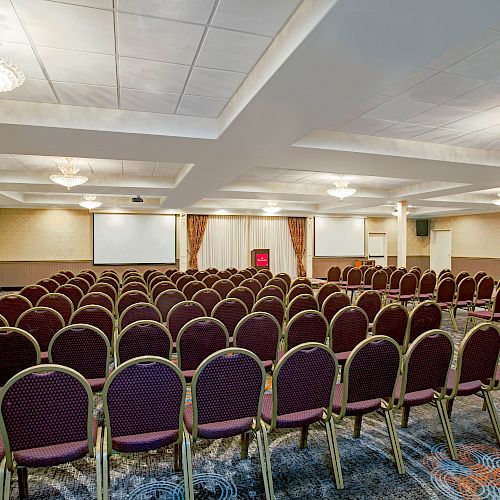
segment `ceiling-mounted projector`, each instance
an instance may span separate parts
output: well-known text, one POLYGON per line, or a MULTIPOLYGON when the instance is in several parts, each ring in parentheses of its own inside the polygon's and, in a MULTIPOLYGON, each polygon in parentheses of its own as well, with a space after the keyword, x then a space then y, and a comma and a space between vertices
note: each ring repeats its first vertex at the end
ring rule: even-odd
POLYGON ((140 195, 136 195, 138 196, 133 197, 131 201, 135 203, 142 203, 144 201, 142 197, 140 195))

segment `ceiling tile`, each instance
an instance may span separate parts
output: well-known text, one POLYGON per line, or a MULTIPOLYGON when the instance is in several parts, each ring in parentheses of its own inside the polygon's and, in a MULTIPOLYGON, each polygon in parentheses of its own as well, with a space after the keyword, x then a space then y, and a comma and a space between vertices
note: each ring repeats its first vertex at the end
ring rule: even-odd
POLYGON ((420 102, 416 102, 410 99, 403 97, 395 97, 364 114, 363 117, 384 120, 403 121, 413 116, 421 113, 434 106, 431 104, 420 102))
POLYGON ((223 99, 207 97, 184 95, 181 99, 177 113, 181 115, 198 116, 203 117, 216 118, 220 113, 228 101, 227 99, 223 99))
POLYGON ((232 72, 206 68, 194 67, 188 82, 185 92, 188 94, 213 97, 226 98, 231 98, 232 96, 247 75, 243 73, 232 72))
POLYGON ((155 168, 155 162, 133 161, 123 161, 123 171, 124 175, 152 176, 155 168))
POLYGON ((36 45, 107 54, 115 54, 114 34, 113 13, 109 11, 78 6, 55 2, 32 0, 13 0, 22 18, 26 24, 36 45), (58 21, 54 25, 54 20, 58 21))
POLYGON ((30 45, 6 42, 1 42, 1 47, 0 49, 3 55, 15 63, 23 72, 28 79, 45 79, 45 76, 41 68, 30 45))
POLYGON ((500 124, 500 106, 496 107, 496 108, 475 114, 469 117, 459 120, 450 124, 448 128, 463 130, 473 132, 500 124))
POLYGON ((191 64, 193 60, 204 30, 202 26, 130 14, 118 13, 118 24, 119 54, 124 56, 183 64, 191 64))
POLYGON ((189 70, 189 66, 129 58, 120 57, 119 62, 119 70, 120 86, 128 88, 142 90, 147 90, 163 92, 180 93, 184 86, 189 70))
POLYGON ((56 82, 54 85, 55 90, 62 104, 90 107, 103 108, 117 108, 117 89, 113 87, 98 86, 56 82))
POLYGON ((437 74, 436 70, 425 68, 421 68, 416 71, 412 73, 395 84, 383 90, 380 94, 387 96, 396 96, 407 90, 412 87, 437 74))
POLYGON ((47 156, 25 155, 11 155, 20 162, 26 167, 31 170, 42 169, 52 169, 57 168, 58 163, 63 160, 61 159, 63 158, 47 156))
POLYGON ((111 55, 99 54, 44 47, 38 47, 39 53, 50 79, 54 81, 95 85, 116 86, 116 68, 115 57, 111 55))
POLYGON ((123 109, 137 111, 161 113, 174 113, 180 94, 145 91, 121 88, 120 93, 120 108, 123 109))
POLYGON ((5 93, 5 92, 0 93, 0 99, 28 101, 36 102, 57 103, 57 100, 49 84, 46 80, 31 80, 27 79, 22 86, 17 88, 10 92, 5 93))
POLYGON ((476 111, 481 111, 500 105, 500 84, 494 83, 493 82, 458 97, 446 103, 447 105, 460 107, 476 111))
POLYGON ((444 143, 449 141, 463 136, 467 134, 467 132, 462 131, 443 128, 435 128, 431 130, 423 133, 412 138, 413 141, 417 141, 439 143, 444 143))
POLYGON ((9 0, 0 0, 0 41, 23 43, 28 44, 29 41, 20 22, 16 13, 9 0))
POLYGON ((365 101, 351 109, 347 112, 341 115, 336 117, 328 122, 321 128, 324 129, 333 130, 349 121, 353 118, 358 116, 368 111, 389 100, 389 96, 375 95, 365 101))
POLYGON ((212 24, 217 26, 260 34, 274 37, 278 33, 300 3, 300 0, 274 0, 270 2, 267 0, 221 0, 217 8, 212 24))
MULTIPOLYGON (((485 80, 491 80, 500 78, 500 41, 497 41, 484 48, 449 67, 446 71, 457 74, 485 80)), ((493 33, 500 35, 497 31, 493 33)))
POLYGON ((195 65, 213 68, 248 73, 272 40, 268 37, 214 28, 209 28, 208 32, 195 65))
POLYGON ((446 106, 437 106, 407 120, 407 121, 411 123, 437 127, 445 125, 467 117, 475 113, 469 110, 446 106))
POLYGON ((482 129, 482 133, 487 134, 495 135, 500 136, 500 123, 499 125, 495 125, 491 127, 485 128, 483 131, 482 129))
POLYGON ((380 131, 393 125, 397 122, 396 121, 392 121, 368 118, 363 116, 354 119, 347 123, 337 128, 336 130, 342 132, 358 134, 370 135, 380 131))
POLYGON ((160 162, 156 167, 153 176, 170 177, 175 177, 180 171, 183 165, 182 163, 178 163, 160 162))
POLYGON ((122 160, 104 159, 89 159, 89 161, 93 171, 98 174, 101 173, 122 173, 122 160))
POLYGON ((10 155, 6 154, 0 154, 0 170, 8 170, 12 171, 17 170, 25 171, 26 170, 24 166, 10 155))
POLYGON ((113 7, 113 0, 64 0, 64 3, 80 5, 90 7, 106 9, 112 9, 113 7))
POLYGON ((388 128, 381 131, 375 135, 388 138, 401 139, 410 139, 418 134, 432 130, 432 127, 427 127, 427 126, 411 124, 403 123, 398 123, 388 128))
POLYGON ((403 95, 414 100, 424 102, 435 104, 441 104, 460 95, 470 91, 485 84, 485 81, 444 73, 440 73, 411 88, 403 95))
POLYGON ((215 0, 118 0, 118 10, 151 16, 204 24, 207 22, 212 11, 215 0))
POLYGON ((461 140, 460 138, 455 140, 453 140, 453 144, 463 147, 467 147, 483 149, 493 149, 493 146, 498 146, 498 137, 493 136, 484 134, 473 133, 466 136, 461 140))
POLYGON ((500 33, 488 29, 484 31, 477 36, 456 47, 443 55, 426 64, 426 67, 439 70, 443 70, 477 51, 483 47, 491 43, 500 38, 500 33))

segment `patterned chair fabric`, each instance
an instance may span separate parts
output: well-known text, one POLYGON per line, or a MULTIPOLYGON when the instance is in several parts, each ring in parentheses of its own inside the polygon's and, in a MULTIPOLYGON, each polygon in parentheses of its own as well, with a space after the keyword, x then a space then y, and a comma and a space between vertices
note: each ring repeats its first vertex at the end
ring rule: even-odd
POLYGON ((285 307, 283 301, 278 298, 274 296, 265 296, 256 301, 255 305, 253 307, 251 312, 266 312, 272 315, 278 322, 281 327, 284 321, 285 315, 285 307))
POLYGON ((143 275, 143 279, 147 282, 149 275, 154 272, 159 270, 154 268, 150 268, 145 271, 144 271, 143 275))
POLYGON ((461 280, 456 282, 458 285, 454 305, 455 308, 468 308, 473 304, 476 291, 476 283, 473 277, 467 276, 463 276, 461 280))
MULTIPOLYGON (((31 334, 39 344, 42 353, 46 353, 51 339, 60 329, 64 327, 64 318, 56 311, 46 307, 34 307, 24 312, 17 320, 16 327, 21 329, 31 334)), ((42 360, 46 360, 46 356, 42 354, 42 360)))
POLYGON ((178 270, 174 268, 170 268, 166 270, 164 274, 168 277, 170 278, 173 273, 177 271, 178 270))
POLYGON ((276 277, 272 278, 268 281, 266 286, 269 286, 274 285, 280 287, 283 292, 285 298, 287 294, 289 286, 288 285, 286 281, 282 278, 278 276, 274 276, 276 277))
POLYGON ((255 297, 253 291, 245 286, 241 285, 233 289, 228 293, 227 298, 236 298, 240 300, 246 305, 247 311, 251 311, 255 302, 255 297))
POLYGON ((468 272, 464 271, 461 271, 463 272, 458 273, 455 279, 457 286, 458 288, 458 286, 462 280, 470 276, 468 272))
MULTIPOLYGON (((94 282, 96 281, 93 275, 89 274, 90 273, 81 272, 76 276, 82 278, 88 282, 89 287, 96 283, 94 282)), ((57 282, 60 284, 63 284, 61 283, 57 282)))
MULTIPOLYGON (((123 279, 122 284, 122 293, 123 291, 123 287, 130 284, 137 283, 142 285, 148 289, 148 285, 146 283, 143 279, 143 278, 138 275, 133 275, 129 274, 123 279)), ((160 276, 166 279, 166 277, 162 275, 160 276)))
POLYGON ((56 293, 58 293, 66 296, 70 299, 73 304, 74 309, 77 308, 80 301, 84 294, 80 288, 72 284, 67 283, 57 288, 56 293))
POLYGON ((237 274, 238 271, 239 270, 234 267, 229 267, 228 266, 227 271, 229 271, 231 275, 237 274))
POLYGON ((288 304, 286 311, 286 317, 288 321, 296 315, 301 312, 308 310, 313 310, 318 311, 319 309, 318 304, 316 299, 313 295, 307 294, 303 294, 297 296, 291 300, 288 304))
POLYGON ((279 286, 275 285, 265 285, 259 292, 257 296, 256 300, 259 300, 264 297, 273 296, 278 298, 282 301, 284 301, 285 296, 282 289, 279 286))
POLYGON ((369 323, 366 313, 360 308, 356 306, 347 306, 336 313, 331 322, 330 327, 330 347, 335 354, 340 364, 344 363, 351 352, 359 343, 366 339, 368 331, 369 323))
POLYGON ((436 293, 436 301, 439 306, 443 309, 447 308, 451 306, 453 302, 455 293, 455 282, 453 278, 445 278, 438 282, 436 293))
POLYGON ((117 295, 118 295, 119 291, 119 284, 117 280, 117 279, 107 276, 103 277, 100 277, 96 283, 97 284, 103 283, 113 287, 117 295))
POLYGON ((204 270, 209 274, 214 274, 214 275, 218 273, 219 270, 217 268, 213 267, 210 267, 204 270))
POLYGON ((52 279, 58 283, 60 285, 65 284, 69 279, 65 274, 59 273, 54 274, 56 275, 51 276, 51 280, 52 279))
POLYGON ((196 268, 190 268, 186 270, 186 274, 191 275, 195 275, 198 271, 198 269, 196 268))
POLYGON ((244 317, 237 325, 234 332, 234 346, 239 348, 246 349, 257 355, 262 362, 266 371, 269 371, 278 359, 278 346, 281 336, 281 326, 273 315, 263 312, 254 312, 244 317))
POLYGON ((22 296, 29 300, 32 306, 36 306, 41 297, 42 297, 50 292, 47 289, 40 285, 27 285, 18 293, 22 296))
MULTIPOLYGON (((147 278, 144 278, 146 282, 147 285, 150 286, 152 280, 156 277, 163 277, 164 275, 161 271, 157 270, 155 270, 148 274, 147 278)), ((184 273, 180 272, 180 276, 184 275, 184 273)))
POLYGON ((176 289, 172 289, 170 290, 166 290, 160 293, 155 300, 154 305, 160 310, 162 317, 162 321, 166 321, 167 316, 172 307, 173 307, 177 304, 186 300, 184 294, 176 289))
POLYGON ((371 290, 372 284, 372 280, 373 276, 377 270, 375 267, 369 267, 365 272, 364 270, 362 286, 361 288, 365 290, 371 290))
POLYGON ((259 273, 267 275, 269 279, 272 279, 273 277, 273 273, 268 269, 261 269, 259 272, 259 273))
POLYGON ((347 280, 343 287, 347 291, 351 291, 352 296, 355 290, 359 289, 362 281, 362 272, 360 268, 354 267, 348 270, 347 276, 347 280))
POLYGON ((123 286, 121 290, 121 294, 123 294, 130 291, 139 291, 145 293, 147 296, 148 292, 148 289, 146 285, 140 282, 139 282, 131 281, 133 282, 128 282, 124 285, 123 286))
POLYGON ((447 278, 450 278, 454 280, 454 275, 450 272, 445 272, 441 274, 440 274, 438 278, 438 282, 439 282, 447 278))
POLYGON ((385 293, 387 286, 388 280, 388 276, 386 272, 382 269, 375 271, 372 277, 371 284, 371 289, 380 293, 385 293))
POLYGON ((152 290, 153 290, 156 284, 164 282, 171 283, 172 283, 169 278, 168 279, 165 275, 161 274, 162 275, 156 276, 149 281, 149 289, 152 290))
POLYGON ((86 324, 73 324, 62 329, 53 336, 48 349, 49 362, 64 366, 71 368, 79 373, 86 379, 93 391, 102 391, 109 372, 110 356, 110 344, 108 339, 104 333, 99 329, 93 326, 86 324))
POLYGON ((180 277, 185 275, 185 273, 180 271, 175 271, 170 277, 170 278, 175 285, 180 277))
POLYGON ((341 279, 340 283, 342 284, 340 285, 345 285, 347 282, 347 278, 349 271, 355 266, 349 265, 342 269, 341 279))
POLYGON ((216 273, 221 279, 230 279, 228 278, 232 275, 229 271, 225 270, 221 270, 216 273))
POLYGON ((305 283, 301 283, 291 287, 286 297, 287 303, 290 303, 292 300, 300 295, 308 294, 314 297, 314 293, 311 287, 305 283))
POLYGON ((97 281, 97 275, 95 271, 91 269, 85 269, 81 271, 82 273, 89 274, 94 278, 94 283, 96 279, 97 281))
POLYGON ((247 269, 251 272, 252 276, 254 276, 258 273, 258 269, 254 267, 248 267, 247 269))
POLYGON ((31 335, 23 330, 12 327, 0 327, 0 349, 2 360, 0 364, 0 388, 4 386, 8 380, 18 373, 27 368, 39 364, 41 355, 39 346, 35 338, 31 335))
POLYGON ((342 309, 351 305, 351 301, 348 295, 342 292, 335 292, 327 297, 323 303, 321 311, 328 321, 331 322, 336 313, 342 309))
POLYGON ((242 275, 238 273, 237 274, 231 275, 229 279, 235 286, 239 286, 246 278, 242 275))
POLYGON ((479 271, 475 273, 474 278, 477 286, 483 277, 487 276, 487 273, 483 271, 479 271))
POLYGON ((178 289, 178 290, 182 291, 185 285, 190 282, 195 282, 196 280, 194 277, 186 274, 180 277, 179 278, 176 283, 175 283, 178 289))
POLYGON ((141 320, 148 320, 155 321, 161 323, 162 319, 161 314, 157 307, 152 304, 148 303, 137 303, 133 304, 124 310, 119 319, 119 330, 121 330, 132 323, 141 320))
POLYGON ((114 316, 105 308, 98 305, 87 305, 76 310, 73 314, 70 320, 70 325, 83 324, 94 326, 103 332, 108 339, 111 345, 113 345, 114 323, 114 316))
POLYGON ((113 305, 116 303, 117 295, 115 288, 108 284, 106 283, 98 282, 89 289, 89 293, 92 293, 97 292, 106 294, 112 301, 113 305))
POLYGON ((110 296, 104 293, 100 292, 90 292, 83 297, 78 304, 78 308, 82 307, 86 305, 99 305, 107 309, 112 313, 114 313, 114 304, 110 296))
POLYGON ((315 342, 325 344, 329 334, 329 327, 328 322, 321 312, 314 310, 305 310, 294 316, 288 323, 286 327, 284 336, 285 346, 285 350, 288 351, 297 346, 309 342, 315 342))
MULTIPOLYGON (((273 277, 275 278, 279 278, 283 280, 286 283, 287 287, 287 291, 291 286, 291 277, 286 273, 278 273, 273 277)), ((286 294, 286 291, 285 292, 286 294)))
POLYGON ((332 294, 338 292, 340 292, 340 288, 336 283, 330 282, 328 282, 323 285, 322 285, 318 291, 317 298, 319 308, 321 309, 322 306, 327 297, 332 294))
POLYGON ((216 304, 222 300, 220 294, 214 290, 210 288, 206 288, 197 292, 193 295, 192 300, 202 305, 205 310, 207 315, 211 315, 212 311, 216 304))
POLYGON ((154 286, 151 291, 151 297, 153 302, 155 302, 158 296, 163 292, 167 290, 177 290, 177 288, 175 284, 170 281, 164 281, 156 284, 154 286))
POLYGON ((408 344, 412 343, 422 334, 431 330, 436 330, 441 328, 442 314, 441 308, 433 301, 424 301, 418 305, 411 311, 409 321, 409 329, 408 344))
MULTIPOLYGON (((88 293, 90 286, 88 282, 83 278, 76 276, 68 281, 68 284, 72 284, 80 288, 84 294, 88 293)), ((52 290, 50 291, 54 291, 56 290, 52 290)))
POLYGON ((212 312, 212 317, 219 320, 225 327, 228 333, 229 337, 233 337, 234 330, 239 321, 248 314, 247 308, 243 301, 236 298, 227 298, 220 301, 214 308, 212 312))
POLYGON ((65 275, 70 279, 73 277, 74 277, 74 273, 72 271, 66 270, 65 271, 61 271, 59 272, 65 275))
POLYGON ((198 318, 206 316, 206 312, 200 304, 194 301, 188 301, 186 300, 174 305, 167 314, 166 325, 172 337, 173 343, 177 342, 177 337, 181 329, 192 320, 198 318))
POLYGON ((194 276, 198 281, 202 281, 205 277, 209 276, 209 273, 205 271, 198 271, 198 272, 194 274, 194 276))
POLYGON ((254 275, 253 274, 250 270, 246 269, 242 269, 244 270, 240 270, 239 273, 240 274, 246 278, 250 278, 254 275))
POLYGON ((397 300, 403 303, 406 303, 414 299, 416 294, 418 279, 414 274, 410 273, 405 273, 401 278, 398 291, 395 293, 390 292, 386 297, 391 300, 397 300))
POLYGON ((341 277, 341 270, 339 266, 332 266, 328 269, 327 276, 327 281, 330 282, 337 283, 340 281, 341 277))
POLYGON ((389 293, 394 294, 398 293, 399 291, 399 286, 401 278, 405 275, 404 271, 399 269, 397 269, 391 273, 389 280, 389 293))
POLYGON ((494 279, 490 276, 485 276, 481 278, 477 286, 477 292, 474 307, 483 307, 489 305, 491 302, 492 296, 495 289, 495 284, 494 279))
POLYGON ((370 324, 373 322, 377 314, 382 308, 382 298, 380 294, 376 291, 372 290, 368 290, 360 294, 358 298, 355 305, 359 307, 364 310, 367 315, 370 324))
POLYGON ((259 272, 252 278, 260 282, 261 288, 262 288, 266 285, 270 278, 267 274, 260 272, 259 272))
POLYGON ((130 291, 124 293, 120 295, 117 301, 116 309, 119 316, 120 316, 126 308, 133 304, 141 302, 149 302, 149 298, 147 294, 143 292, 137 291, 130 291))
POLYGON ((122 330, 117 339, 116 346, 116 352, 117 364, 121 364, 133 358, 144 356, 157 356, 166 359, 171 359, 173 344, 172 339, 168 330, 163 324, 149 320, 140 320, 129 325, 122 330))
POLYGON ((48 290, 49 294, 55 292, 58 287, 60 286, 58 282, 52 279, 48 278, 45 278, 38 281, 37 284, 43 287, 48 290))
POLYGON ((234 285, 230 280, 226 279, 220 279, 220 280, 213 284, 211 288, 217 291, 223 299, 226 298, 229 291, 236 287, 234 285))
POLYGON ((391 338, 396 341, 403 350, 406 351, 407 333, 408 332, 409 318, 408 310, 401 304, 393 303, 395 304, 389 304, 380 310, 373 323, 373 335, 383 335, 391 338))
POLYGON ((243 286, 249 288, 253 293, 255 297, 257 296, 262 287, 261 283, 256 279, 254 278, 248 278, 243 281, 242 282, 240 286, 243 286))
POLYGON ((187 380, 191 380, 195 371, 204 360, 212 354, 228 347, 229 339, 227 330, 223 324, 218 320, 214 318, 204 317, 199 317, 185 323, 179 332, 177 342, 178 366, 182 371, 187 380))
POLYGON ((436 286, 437 280, 435 274, 429 272, 423 274, 420 279, 419 283, 418 292, 417 296, 418 300, 428 300, 433 298, 436 286))
POLYGON ((217 282, 221 280, 222 279, 218 276, 214 274, 211 274, 202 279, 202 281, 206 286, 211 288, 217 282))
POLYGON ((193 297, 195 293, 199 291, 207 288, 205 284, 204 283, 200 281, 195 280, 187 283, 186 284, 182 289, 182 291, 188 300, 192 300, 193 297))
POLYGON ((52 309, 56 311, 63 317, 65 325, 69 324, 70 319, 74 311, 74 307, 72 302, 70 298, 65 295, 56 292, 48 294, 42 297, 37 304, 37 306, 42 307, 47 307, 52 309))
POLYGON ((0 327, 9 326, 8 323, 7 319, 4 317, 0 315, 0 327))

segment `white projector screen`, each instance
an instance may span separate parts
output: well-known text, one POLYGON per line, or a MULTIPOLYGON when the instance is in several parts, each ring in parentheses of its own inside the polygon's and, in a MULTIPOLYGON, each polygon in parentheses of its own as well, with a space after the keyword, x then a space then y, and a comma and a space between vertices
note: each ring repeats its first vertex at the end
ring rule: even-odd
POLYGON ((176 221, 174 215, 113 214, 94 214, 93 221, 93 254, 94 264, 174 264, 176 255, 176 221))
POLYGON ((315 256, 320 257, 361 257, 365 255, 365 226, 363 218, 345 217, 314 217, 315 256))

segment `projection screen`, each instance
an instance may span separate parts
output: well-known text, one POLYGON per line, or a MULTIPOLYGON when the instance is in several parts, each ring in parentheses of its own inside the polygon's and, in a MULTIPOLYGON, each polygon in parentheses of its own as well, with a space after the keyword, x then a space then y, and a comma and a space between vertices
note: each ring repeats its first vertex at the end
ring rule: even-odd
POLYGON ((176 250, 176 220, 174 215, 113 214, 94 214, 93 221, 93 254, 94 264, 175 264, 176 250))
POLYGON ((315 256, 320 257, 361 257, 365 255, 365 226, 363 218, 345 217, 318 217, 314 217, 315 256))

